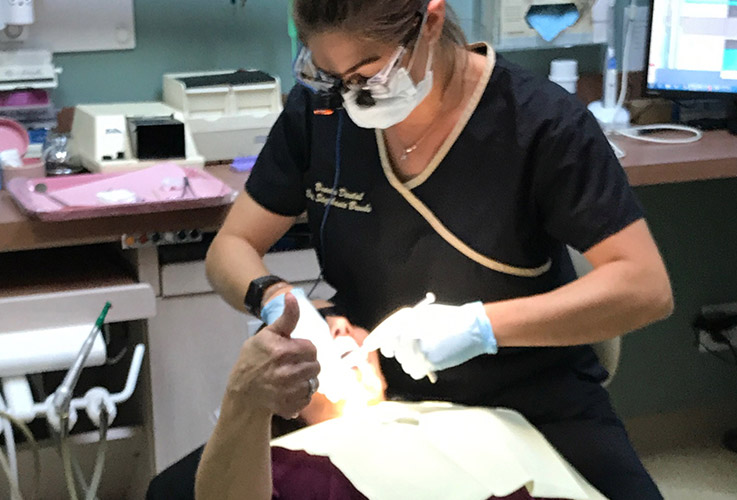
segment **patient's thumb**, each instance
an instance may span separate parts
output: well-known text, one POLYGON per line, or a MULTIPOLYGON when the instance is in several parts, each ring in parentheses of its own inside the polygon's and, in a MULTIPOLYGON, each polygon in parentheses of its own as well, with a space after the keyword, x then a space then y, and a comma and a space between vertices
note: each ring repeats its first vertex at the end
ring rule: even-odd
POLYGON ((284 297, 284 309, 282 314, 270 327, 277 333, 285 337, 290 337, 297 324, 299 317, 299 306, 296 297, 291 292, 287 292, 284 297))

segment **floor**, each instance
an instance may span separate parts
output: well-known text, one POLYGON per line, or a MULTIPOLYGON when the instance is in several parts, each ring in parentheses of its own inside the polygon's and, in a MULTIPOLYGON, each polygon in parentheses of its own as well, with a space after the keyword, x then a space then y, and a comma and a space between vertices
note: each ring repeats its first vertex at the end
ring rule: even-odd
POLYGON ((737 453, 715 447, 701 446, 691 446, 659 453, 643 457, 643 461, 667 500, 734 500, 737 496, 737 453))
POLYGON ((724 430, 737 427, 737 415, 721 412, 717 409, 686 411, 675 415, 661 415, 639 418, 627 422, 628 431, 645 465, 660 488, 666 500, 737 500, 737 453, 728 450, 720 444, 724 430))

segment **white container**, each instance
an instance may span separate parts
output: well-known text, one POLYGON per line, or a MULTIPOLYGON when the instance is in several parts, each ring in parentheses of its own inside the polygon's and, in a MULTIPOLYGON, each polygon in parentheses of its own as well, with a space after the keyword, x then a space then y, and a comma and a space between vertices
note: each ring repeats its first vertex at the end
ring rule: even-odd
POLYGON ((558 59, 551 61, 549 79, 549 80, 555 82, 569 92, 575 94, 577 90, 578 72, 577 61, 570 59, 558 59))

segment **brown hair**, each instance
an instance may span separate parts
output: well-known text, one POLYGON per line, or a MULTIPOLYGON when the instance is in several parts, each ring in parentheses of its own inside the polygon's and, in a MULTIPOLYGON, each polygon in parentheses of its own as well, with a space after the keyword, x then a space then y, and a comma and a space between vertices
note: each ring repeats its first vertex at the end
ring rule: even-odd
MULTIPOLYGON (((354 34, 364 39, 390 44, 400 44, 417 22, 416 14, 425 8, 429 0, 294 0, 293 13, 295 23, 300 39, 305 44, 313 34, 336 30, 354 34)), ((465 36, 457 21, 455 14, 450 6, 446 6, 447 12, 440 41, 441 46, 447 49, 457 45, 462 46, 466 43, 465 36)))

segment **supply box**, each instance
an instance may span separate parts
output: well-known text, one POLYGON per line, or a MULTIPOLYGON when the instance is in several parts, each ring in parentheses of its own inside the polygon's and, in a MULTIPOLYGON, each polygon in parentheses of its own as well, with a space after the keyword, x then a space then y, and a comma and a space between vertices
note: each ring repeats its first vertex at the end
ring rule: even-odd
POLYGON ((219 161, 258 155, 270 130, 282 109, 281 85, 279 78, 257 70, 224 70, 220 71, 164 74, 163 79, 163 99, 165 103, 181 112, 191 132, 198 151, 207 161, 219 161))
POLYGON ((592 18, 592 7, 599 0, 493 0, 487 1, 475 0, 475 14, 480 21, 480 26, 476 27, 481 38, 490 41, 496 50, 515 50, 591 44, 598 43, 595 39, 592 18), (550 42, 545 41, 527 22, 526 17, 531 7, 544 5, 567 4, 572 2, 579 11, 579 18, 575 24, 566 29, 550 42))

